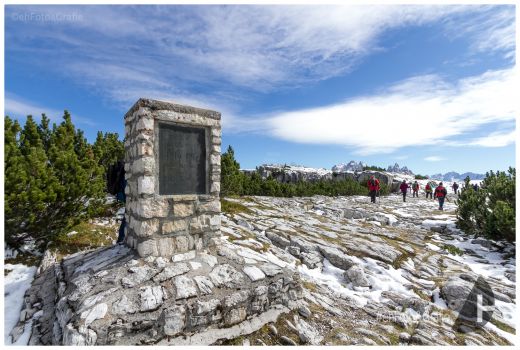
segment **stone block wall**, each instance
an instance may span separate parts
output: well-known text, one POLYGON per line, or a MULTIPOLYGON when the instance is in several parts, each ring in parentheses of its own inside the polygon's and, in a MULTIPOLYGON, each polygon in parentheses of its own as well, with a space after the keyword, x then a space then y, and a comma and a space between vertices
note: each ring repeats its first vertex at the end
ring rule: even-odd
POLYGON ((125 239, 128 246, 136 250, 141 257, 152 256, 163 256, 167 257, 192 250, 200 250, 210 245, 214 237, 220 234, 220 174, 221 136, 220 113, 213 111, 148 99, 141 99, 125 114, 125 168, 127 184, 126 189, 126 218, 125 239), (158 136, 157 130, 159 122, 174 123, 184 126, 201 127, 206 128, 206 168, 208 183, 208 194, 170 195, 159 195, 158 172, 158 136))

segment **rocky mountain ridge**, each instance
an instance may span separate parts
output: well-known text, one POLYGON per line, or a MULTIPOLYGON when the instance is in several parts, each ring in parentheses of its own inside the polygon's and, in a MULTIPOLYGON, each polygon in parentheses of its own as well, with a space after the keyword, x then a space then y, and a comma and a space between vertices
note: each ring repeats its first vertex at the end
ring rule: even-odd
POLYGON ((401 167, 400 167, 398 163, 395 163, 392 167, 390 164, 387 168, 388 173, 389 172, 401 174, 410 175, 414 175, 414 173, 405 166, 401 167))
POLYGON ((444 181, 464 181, 465 178, 469 176, 470 180, 482 180, 485 178, 485 174, 479 174, 471 172, 460 173, 452 171, 444 174, 440 173, 431 175, 430 178, 433 179, 444 181))
POLYGON ((366 163, 360 162, 362 161, 357 162, 353 160, 346 164, 341 163, 333 166, 331 169, 333 173, 351 172, 360 171, 358 172, 363 171, 364 167, 367 167, 366 163))

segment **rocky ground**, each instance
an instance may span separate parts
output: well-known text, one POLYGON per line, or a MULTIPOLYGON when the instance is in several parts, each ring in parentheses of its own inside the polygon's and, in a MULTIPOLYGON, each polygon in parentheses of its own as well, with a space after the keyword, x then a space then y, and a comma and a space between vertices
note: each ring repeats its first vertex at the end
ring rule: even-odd
POLYGON ((209 255, 217 257, 216 266, 203 254, 184 262, 155 259, 136 259, 123 245, 88 253, 75 253, 56 265, 47 251, 39 273, 26 297, 21 320, 12 333, 18 339, 28 324, 33 324, 29 344, 51 344, 53 337, 68 337, 71 344, 123 344, 128 338, 144 344, 163 344, 284 345, 393 345, 397 344, 456 345, 506 345, 515 343, 516 309, 515 245, 467 236, 455 227, 455 199, 451 193, 444 211, 437 210, 437 202, 423 198, 410 198, 403 204, 401 196, 395 195, 379 198, 377 204, 371 204, 368 196, 291 198, 249 197, 224 199, 219 248, 209 255), (496 306, 491 322, 480 328, 472 328, 457 320, 457 314, 480 275, 493 290, 496 306), (217 284, 221 275, 213 270, 230 265, 235 276, 244 282, 224 287, 239 295, 232 288, 255 290, 237 303, 230 303, 217 284), (298 302, 285 309, 286 294, 273 294, 279 281, 290 281, 292 275, 298 282, 298 302), (179 304, 185 305, 186 323, 179 326, 177 316, 166 317, 169 311, 178 311, 179 304), (199 304, 211 305, 210 316, 203 318, 194 311, 200 309, 199 304), (208 292, 199 282, 206 275, 216 287, 208 292), (257 292, 268 286, 268 296, 259 305, 257 292), (213 329, 215 322, 231 328, 213 329), (164 280, 160 278, 167 271, 175 273, 164 280), (207 321, 193 323, 190 318, 207 321), (68 287, 65 280, 74 282, 68 287), (150 300, 156 304, 148 308, 150 300))
POLYGON ((273 345, 278 344, 352 345, 359 344, 497 345, 511 344, 515 340, 516 310, 515 281, 515 247, 511 244, 469 237, 455 227, 455 199, 451 193, 443 211, 439 212, 437 202, 423 198, 410 198, 403 204, 401 196, 396 195, 380 198, 376 204, 371 204, 368 197, 355 197, 269 198, 265 197, 231 198, 225 199, 235 204, 235 212, 223 214, 222 227, 223 238, 237 246, 264 252, 265 260, 271 260, 273 256, 283 268, 299 271, 303 282, 305 304, 298 310, 280 317, 277 321, 246 337, 240 337, 224 344, 273 345), (494 292, 496 308, 491 321, 481 328, 475 329, 459 324, 456 311, 460 308, 479 276, 483 277, 494 292))

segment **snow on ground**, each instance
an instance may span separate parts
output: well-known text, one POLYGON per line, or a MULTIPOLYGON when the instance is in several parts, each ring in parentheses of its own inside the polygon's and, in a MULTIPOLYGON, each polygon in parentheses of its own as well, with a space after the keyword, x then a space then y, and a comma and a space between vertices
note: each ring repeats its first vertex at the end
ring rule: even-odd
POLYGON ((303 265, 298 266, 298 272, 309 279, 313 282, 318 284, 327 286, 331 290, 340 295, 348 297, 354 301, 358 307, 362 307, 366 305, 368 301, 366 297, 351 289, 346 287, 345 284, 341 283, 342 277, 344 271, 331 265, 326 259, 324 261, 323 272, 320 268, 310 269, 303 265))
POLYGON ((486 278, 492 277, 501 280, 504 284, 514 285, 514 283, 505 276, 506 270, 515 268, 515 258, 511 257, 506 260, 503 253, 494 248, 488 248, 478 244, 472 243, 470 239, 462 241, 455 239, 451 240, 447 239, 443 239, 444 243, 452 245, 464 251, 471 251, 475 253, 475 255, 463 254, 462 256, 452 255, 449 257, 469 266, 472 271, 485 277, 486 278))
POLYGON ((518 342, 518 336, 502 330, 490 322, 487 322, 484 327, 493 331, 502 337, 506 339, 512 344, 517 344, 518 342))
MULTIPOLYGON (((450 258, 466 265, 474 272, 486 278, 493 278, 501 281, 501 283, 508 285, 516 285, 506 277, 507 270, 516 270, 516 266, 515 257, 504 258, 504 253, 495 248, 490 248, 477 244, 471 243, 471 239, 461 241, 457 239, 449 240, 444 239, 443 242, 453 245, 462 250, 466 250, 474 252, 474 254, 450 255, 450 258)), ((495 300, 495 306, 502 315, 504 321, 512 327, 516 327, 517 323, 517 307, 515 303, 506 303, 499 300, 495 300)))
POLYGON ((315 283, 326 286, 336 293, 349 297, 354 300, 359 307, 362 307, 371 301, 382 302, 381 292, 386 291, 391 291, 410 296, 418 297, 414 292, 409 290, 404 287, 408 282, 401 274, 402 270, 390 267, 386 269, 380 266, 375 259, 367 258, 363 258, 351 257, 358 265, 363 267, 366 272, 371 272, 365 276, 371 281, 372 288, 353 287, 351 283, 346 282, 344 276, 345 271, 332 265, 327 259, 324 259, 323 270, 319 268, 311 269, 304 265, 298 266, 298 271, 315 283))
POLYGON ((432 244, 428 242, 427 244, 426 242, 426 246, 430 249, 434 251, 439 251, 441 248, 439 246, 432 244))
POLYGON ((426 228, 445 226, 449 228, 455 228, 455 220, 451 220, 449 219, 443 220, 444 216, 441 218, 433 220, 429 219, 422 221, 421 225, 426 228))
MULTIPOLYGON (((26 291, 30 286, 36 271, 36 267, 29 267, 22 264, 5 264, 4 269, 10 272, 4 277, 4 344, 8 345, 12 343, 9 334, 18 321, 20 316, 20 312, 23 304, 23 298, 26 291)), ((30 336, 30 324, 26 324, 24 333, 15 344, 18 345, 26 345, 30 336)))

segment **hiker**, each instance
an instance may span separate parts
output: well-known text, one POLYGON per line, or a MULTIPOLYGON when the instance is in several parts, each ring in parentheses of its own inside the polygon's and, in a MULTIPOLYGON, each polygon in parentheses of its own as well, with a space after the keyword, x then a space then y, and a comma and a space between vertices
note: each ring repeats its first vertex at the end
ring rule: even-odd
MULTIPOLYGON (((107 175, 108 179, 107 184, 109 193, 114 194, 118 202, 125 203, 126 201, 125 189, 127 182, 125 178, 124 162, 120 160, 110 166, 107 175)), ((117 244, 122 244, 124 240, 125 236, 125 231, 126 221, 124 213, 118 232, 117 244)))
POLYGON ((411 180, 408 184, 408 187, 411 194, 412 192, 412 184, 411 180))
POLYGON ((420 186, 417 181, 415 181, 412 186, 413 192, 413 197, 418 197, 418 193, 420 186))
POLYGON ((125 231, 124 230, 126 225, 126 221, 125 216, 123 213, 123 217, 119 228, 117 242, 115 243, 120 244, 124 242, 125 235, 125 231))
POLYGON ((428 198, 428 196, 432 199, 433 190, 431 185, 429 184, 431 183, 427 183, 425 187, 426 198, 428 198))
POLYGON ((452 186, 452 188, 455 194, 458 194, 458 190, 459 186, 455 181, 452 186))
POLYGON ((400 185, 400 189, 402 193, 403 197, 403 202, 406 202, 406 197, 407 191, 409 187, 409 186, 404 179, 400 185))
POLYGON ((437 198, 439 202, 439 210, 443 211, 443 206, 445 198, 447 194, 447 190, 443 187, 443 183, 441 181, 435 190, 435 195, 434 193, 435 198, 437 198))
POLYGON ((376 203, 376 196, 378 193, 380 189, 380 183, 378 179, 376 179, 374 175, 371 175, 370 180, 369 178, 368 184, 369 194, 371 198, 371 203, 376 203))

